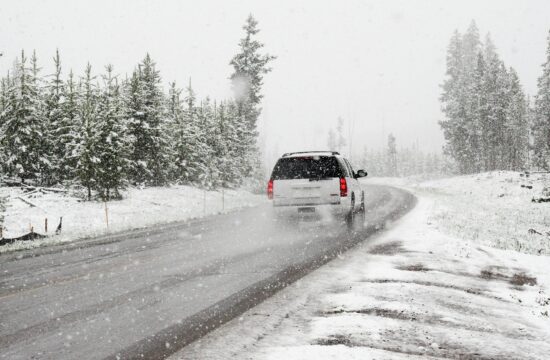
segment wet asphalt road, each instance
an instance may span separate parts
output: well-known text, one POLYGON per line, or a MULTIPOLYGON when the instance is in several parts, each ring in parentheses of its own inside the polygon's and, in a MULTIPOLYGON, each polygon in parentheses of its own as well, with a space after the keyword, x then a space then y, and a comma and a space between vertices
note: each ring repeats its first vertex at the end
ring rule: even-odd
POLYGON ((414 206, 415 198, 408 193, 394 188, 365 185, 367 214, 364 228, 351 233, 343 223, 310 221, 295 223, 282 223, 273 220, 270 204, 184 223, 178 223, 78 242, 74 244, 0 255, 0 359, 51 359, 164 358, 262 301, 283 287, 335 257, 338 253, 351 247, 399 217, 414 206))

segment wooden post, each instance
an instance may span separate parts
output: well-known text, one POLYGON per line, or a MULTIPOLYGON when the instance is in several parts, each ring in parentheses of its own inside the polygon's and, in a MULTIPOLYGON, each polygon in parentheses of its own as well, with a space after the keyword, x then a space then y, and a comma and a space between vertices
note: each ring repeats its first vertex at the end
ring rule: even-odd
POLYGON ((107 203, 108 202, 104 201, 105 214, 107 229, 109 228, 109 223, 108 210, 107 203))
POLYGON ((49 232, 48 231, 48 220, 49 219, 45 218, 44 226, 45 230, 45 233, 49 232))
POLYGON ((224 193, 224 189, 222 186, 222 212, 224 211, 225 207, 225 202, 224 193))
POLYGON ((206 189, 204 189, 203 192, 203 216, 207 215, 206 214, 206 189))
POLYGON ((3 239, 3 226, 0 225, 0 239, 3 239))

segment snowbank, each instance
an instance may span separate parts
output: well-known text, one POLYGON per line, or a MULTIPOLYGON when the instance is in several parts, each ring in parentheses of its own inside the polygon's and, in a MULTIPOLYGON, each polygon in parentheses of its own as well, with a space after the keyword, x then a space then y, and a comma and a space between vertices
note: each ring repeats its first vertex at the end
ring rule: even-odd
POLYGON ((228 211, 238 208, 256 205, 265 200, 264 196, 254 195, 246 191, 240 190, 212 191, 206 191, 188 186, 175 186, 141 189, 131 188, 124 195, 123 200, 106 203, 93 201, 89 202, 61 194, 53 193, 36 193, 27 199, 37 206, 33 207, 17 198, 24 195, 18 188, 0 188, 0 197, 8 196, 4 222, 4 237, 9 238, 16 237, 28 232, 32 226, 37 233, 44 233, 44 221, 48 218, 48 234, 53 235, 62 216, 62 231, 60 235, 41 240, 22 242, 1 246, 0 252, 72 241, 78 238, 98 236, 109 233, 176 221, 185 220, 228 211), (107 227, 106 207, 108 216, 108 225, 107 227))
POLYGON ((438 228, 447 233, 482 244, 502 249, 509 249, 532 254, 550 254, 550 203, 534 203, 531 199, 542 197, 544 187, 550 188, 550 174, 531 174, 528 178, 517 172, 502 171, 425 181, 412 178, 399 179, 383 178, 366 179, 366 183, 383 183, 407 188, 413 192, 433 200, 434 207, 429 218, 438 228))

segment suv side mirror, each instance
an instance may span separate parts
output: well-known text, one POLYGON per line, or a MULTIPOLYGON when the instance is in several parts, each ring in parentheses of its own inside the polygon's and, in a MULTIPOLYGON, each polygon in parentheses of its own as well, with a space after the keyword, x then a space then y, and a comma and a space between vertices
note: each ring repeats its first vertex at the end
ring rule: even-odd
POLYGON ((355 177, 358 178, 365 177, 369 174, 364 170, 358 170, 355 177))

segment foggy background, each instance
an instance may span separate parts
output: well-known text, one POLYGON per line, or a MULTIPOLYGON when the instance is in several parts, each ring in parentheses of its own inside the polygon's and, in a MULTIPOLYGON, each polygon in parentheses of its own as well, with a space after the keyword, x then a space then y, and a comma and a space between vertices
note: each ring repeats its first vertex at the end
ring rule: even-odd
POLYGON ((161 74, 165 85, 174 80, 183 88, 191 78, 199 97, 210 96, 214 99, 229 98, 231 94, 229 61, 236 51, 245 18, 252 13, 260 23, 259 39, 266 44, 265 51, 277 56, 264 83, 263 113, 260 119, 260 143, 269 167, 272 160, 284 152, 296 150, 326 149, 328 128, 335 127, 338 115, 344 118, 346 137, 352 129, 351 143, 356 153, 365 145, 374 149, 385 146, 387 134, 391 132, 396 136, 398 146, 409 146, 416 142, 422 151, 440 151, 443 139, 438 123, 442 116, 439 99, 445 68, 446 47, 454 29, 464 31, 472 19, 476 20, 482 39, 489 31, 504 62, 517 70, 527 93, 533 95, 544 57, 545 42, 550 24, 550 3, 546 1, 303 1, 258 2, 254 1, 131 1, 95 1, 91 2, 49 1, 4 2, 0 14, 1 50, 0 71, 5 74, 22 48, 29 52, 36 48, 43 75, 52 71, 54 50, 59 47, 65 76, 71 68, 80 77, 88 60, 99 74, 107 63, 113 64, 117 73, 125 77, 149 51, 161 74))

